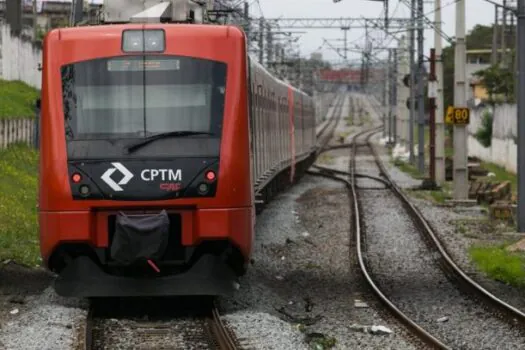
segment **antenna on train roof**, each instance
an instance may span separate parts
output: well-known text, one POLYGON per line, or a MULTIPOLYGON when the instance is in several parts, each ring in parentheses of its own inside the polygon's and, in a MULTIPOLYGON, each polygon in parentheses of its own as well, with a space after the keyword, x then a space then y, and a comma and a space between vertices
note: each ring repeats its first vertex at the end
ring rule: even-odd
POLYGON ((202 1, 186 0, 104 0, 104 6, 103 23, 110 23, 114 24, 121 23, 204 23, 206 10, 211 9, 213 1, 211 0, 202 1))

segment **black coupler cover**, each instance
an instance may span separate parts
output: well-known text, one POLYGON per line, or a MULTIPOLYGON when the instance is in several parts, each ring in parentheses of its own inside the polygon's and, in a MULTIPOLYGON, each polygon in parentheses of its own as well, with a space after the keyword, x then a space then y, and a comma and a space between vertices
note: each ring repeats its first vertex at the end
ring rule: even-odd
POLYGON ((130 265, 136 262, 149 260, 160 260, 167 248, 169 236, 169 218, 165 210, 156 215, 137 215, 129 216, 122 213, 117 214, 115 231, 113 241, 111 245, 111 256, 113 260, 126 265, 130 265))

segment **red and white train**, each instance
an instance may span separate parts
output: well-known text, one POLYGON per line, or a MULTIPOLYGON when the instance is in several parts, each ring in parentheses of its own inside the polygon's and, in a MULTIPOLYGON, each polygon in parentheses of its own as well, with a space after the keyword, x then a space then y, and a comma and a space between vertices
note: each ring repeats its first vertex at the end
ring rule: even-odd
POLYGON ((233 26, 155 23, 103 25, 52 30, 44 40, 41 107, 39 209, 41 254, 47 267, 58 274, 54 287, 60 295, 88 297, 228 294, 232 289, 232 281, 245 272, 252 252, 257 201, 266 201, 298 179, 314 160, 316 146, 314 105, 311 97, 276 78, 248 56, 245 32, 233 26))

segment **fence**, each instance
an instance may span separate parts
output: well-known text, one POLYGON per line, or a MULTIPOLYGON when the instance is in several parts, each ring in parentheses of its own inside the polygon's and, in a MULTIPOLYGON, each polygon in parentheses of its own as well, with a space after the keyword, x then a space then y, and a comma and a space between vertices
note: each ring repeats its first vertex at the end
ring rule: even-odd
POLYGON ((0 149, 5 148, 11 144, 18 143, 25 143, 38 149, 39 141, 39 127, 37 118, 26 118, 24 119, 0 119, 0 149))

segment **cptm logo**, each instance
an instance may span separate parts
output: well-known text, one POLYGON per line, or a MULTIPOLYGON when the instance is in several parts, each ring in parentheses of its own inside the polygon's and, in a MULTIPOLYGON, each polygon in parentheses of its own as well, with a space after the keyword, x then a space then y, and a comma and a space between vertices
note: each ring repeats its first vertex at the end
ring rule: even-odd
POLYGON ((132 179, 134 175, 125 167, 121 163, 115 162, 117 163, 111 163, 114 167, 107 170, 101 177, 104 182, 115 191, 124 191, 120 185, 125 185, 132 179), (111 177, 116 170, 119 170, 124 176, 117 184, 111 177))

